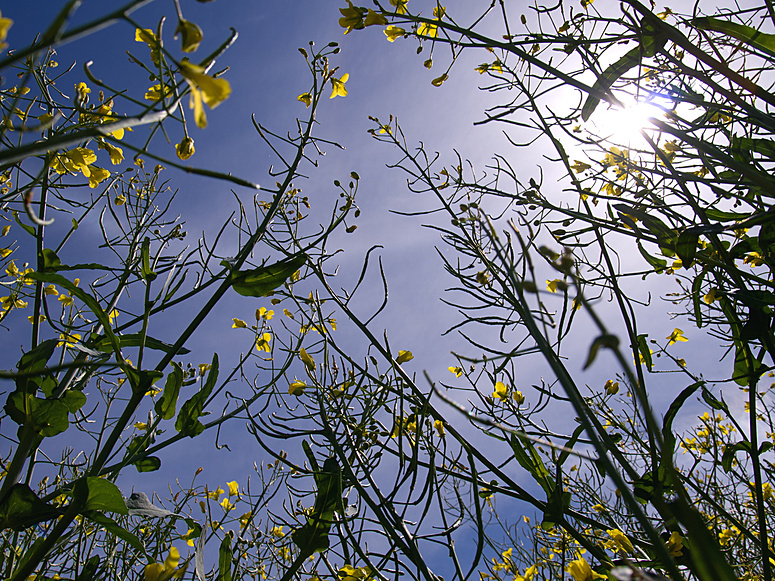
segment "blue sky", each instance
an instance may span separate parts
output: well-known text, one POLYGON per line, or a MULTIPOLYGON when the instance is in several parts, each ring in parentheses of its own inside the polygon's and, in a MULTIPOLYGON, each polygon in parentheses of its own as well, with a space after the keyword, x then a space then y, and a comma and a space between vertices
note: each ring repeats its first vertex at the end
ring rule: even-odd
MULTIPOLYGON (((319 108, 320 135, 343 144, 346 150, 329 147, 318 169, 308 172, 311 178, 300 185, 324 216, 336 194, 333 179, 346 180, 353 169, 362 176, 358 203, 362 210, 355 233, 335 237, 335 243, 343 248, 341 278, 347 281, 359 272, 363 255, 372 245, 380 244, 390 287, 390 307, 373 324, 377 337, 387 328, 393 349, 412 349, 416 358, 407 368, 420 373, 426 369, 434 379, 453 381, 446 367, 456 364, 449 352, 464 345, 457 336, 441 337, 440 333, 457 320, 455 311, 438 300, 451 281, 445 275, 435 247, 445 251, 436 232, 420 227, 439 218, 398 216, 390 211, 410 212, 434 207, 436 201, 409 193, 402 172, 384 167, 398 158, 391 146, 377 143, 366 131, 373 126, 368 115, 386 120, 391 113, 398 117, 411 144, 424 141, 429 151, 441 151, 442 159, 453 161, 453 147, 482 169, 496 150, 513 156, 517 169, 538 176, 538 164, 546 164, 541 148, 513 151, 496 126, 473 127, 495 97, 477 89, 486 80, 472 69, 486 58, 479 54, 463 55, 442 87, 432 87, 430 81, 443 71, 450 58, 444 49, 437 47, 431 72, 422 66, 428 52, 416 54, 417 42, 406 38, 390 44, 378 26, 345 35, 338 22, 340 2, 305 0, 270 2, 217 0, 207 4, 182 0, 185 17, 201 25, 206 36, 199 53, 206 54, 228 36, 231 25, 239 31, 239 40, 218 63, 229 68, 232 97, 208 114, 209 126, 201 130, 191 125, 196 151, 192 164, 229 171, 259 184, 268 182, 267 169, 274 159, 255 134, 249 116, 280 132, 293 129, 296 117, 304 115, 304 106, 296 97, 309 89, 310 79, 298 49, 313 40, 319 45, 334 41, 340 43, 342 53, 332 58, 332 65, 349 74, 347 97, 328 100, 319 108)), ((133 41, 134 29, 126 23, 119 23, 87 39, 57 49, 60 66, 92 60, 93 74, 115 86, 144 87, 148 80, 126 61, 125 50, 145 55, 147 47, 133 41)), ((224 183, 168 170, 190 235, 195 236, 222 222, 234 208, 233 197, 224 183)), ((240 341, 230 327, 232 316, 250 320, 255 309, 267 303, 233 295, 208 318, 207 332, 197 334, 191 343, 193 363, 208 362, 214 349, 223 357, 251 347, 253 342, 240 341)), ((223 486, 226 480, 241 479, 251 468, 234 460, 258 453, 239 425, 232 433, 232 452, 207 453, 204 481, 223 486)), ((184 482, 203 460, 199 441, 176 450, 175 457, 166 458, 161 472, 135 477, 138 488, 163 492, 163 483, 178 474, 184 482)), ((7 41, 17 47, 30 40, 50 10, 51 1, 33 0, 3 6, 3 15, 16 21, 7 41)), ((165 40, 178 47, 171 38, 175 20, 171 0, 152 3, 132 16, 145 27, 156 29, 161 14, 168 14, 165 40)), ((664 315, 666 307, 654 297, 659 316, 651 317, 642 330, 661 340, 675 327, 664 315)), ((573 372, 580 372, 591 337, 583 337, 566 352, 573 372)), ((599 367, 579 376, 580 383, 603 384, 611 361, 601 354, 599 367)), ((105 1, 85 1, 79 12, 85 20, 104 9, 105 1)), ((527 384, 539 382, 543 366, 533 362, 523 371, 527 384)), ((342 331, 355 350, 363 350, 363 341, 344 325, 342 331)), ((153 147, 165 155, 174 156, 173 148, 158 137, 153 147)), ((478 9, 472 2, 454 9, 465 23, 464 11, 478 9)), ((248 203, 254 193, 234 187, 239 198, 248 203)), ((186 323, 182 315, 171 315, 170 328, 186 323)), ((654 292, 659 293, 666 279, 651 278, 654 292)), ((550 178, 545 182, 559 191, 568 184, 550 178)), ((372 301, 363 298, 363 311, 373 308, 372 301)), ((6 369, 16 363, 14 359, 0 363, 6 369)), ((424 2, 428 13, 436 3, 424 2)), ((61 89, 71 91, 70 80, 61 89)), ((182 136, 171 134, 173 143, 182 136)))

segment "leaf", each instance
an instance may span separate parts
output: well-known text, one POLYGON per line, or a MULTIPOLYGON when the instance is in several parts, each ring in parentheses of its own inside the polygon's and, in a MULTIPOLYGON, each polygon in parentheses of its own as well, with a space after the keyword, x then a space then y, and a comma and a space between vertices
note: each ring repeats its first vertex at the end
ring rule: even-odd
POLYGON ((701 395, 703 400, 714 410, 723 411, 729 415, 729 410, 726 403, 718 399, 705 387, 703 387, 701 395))
POLYGON ((71 389, 66 392, 65 393, 60 400, 68 409, 69 413, 75 413, 85 405, 87 398, 82 392, 71 389))
POLYGON ((618 337, 608 334, 598 336, 590 347, 589 353, 583 369, 587 369, 594 361, 600 348, 605 347, 612 349, 616 349, 619 345, 619 341, 618 337))
POLYGON ((699 238, 698 234, 689 230, 685 230, 679 234, 675 244, 675 252, 681 261, 684 269, 689 269, 693 262, 696 254, 699 238))
POLYGON ((56 271, 61 264, 61 262, 55 251, 45 248, 41 250, 41 255, 42 271, 56 271))
POLYGON ((204 385, 197 393, 184 403, 176 419, 175 428, 179 433, 193 438, 204 432, 204 425, 197 419, 204 415, 203 411, 206 401, 213 389, 217 380, 219 368, 218 356, 216 352, 213 357, 210 370, 204 385))
POLYGON ((710 17, 701 17, 690 20, 690 24, 702 30, 708 30, 725 34, 745 43, 771 56, 775 56, 775 35, 764 33, 754 28, 724 20, 710 17))
MULTIPOLYGON (((121 347, 135 347, 144 346, 147 348, 152 349, 166 353, 172 352, 173 345, 164 342, 141 333, 135 333, 137 334, 117 335, 121 347)), ((107 338, 103 338, 95 345, 95 349, 104 352, 112 352, 111 342, 107 338)), ((184 355, 190 353, 189 349, 181 347, 177 352, 178 355, 184 355)))
POLYGON ((581 115, 583 120, 587 121, 597 107, 600 101, 598 94, 607 92, 614 83, 624 74, 632 68, 640 63, 641 59, 641 50, 639 46, 630 50, 617 61, 609 66, 597 79, 592 87, 593 91, 588 96, 583 106, 581 115))
POLYGON ((153 456, 148 456, 144 458, 133 463, 133 464, 140 473, 156 471, 161 468, 161 462, 160 458, 153 456))
POLYGON ((100 562, 100 556, 96 555, 90 557, 82 567, 78 575, 75 579, 75 581, 92 581, 99 578, 95 575, 100 562))
POLYGON ((53 283, 65 288, 71 295, 77 298, 87 306, 97 318, 103 327, 103 333, 108 339, 113 349, 114 353, 119 354, 119 342, 112 330, 110 320, 105 312, 94 298, 76 286, 70 281, 64 277, 55 273, 33 272, 28 274, 28 277, 37 281, 53 283))
POLYGON ((219 576, 218 581, 232 581, 232 576, 231 569, 232 553, 231 544, 233 536, 233 531, 230 531, 225 534, 219 549, 219 557, 218 561, 219 565, 219 576))
POLYGON ((32 429, 44 438, 54 436, 67 430, 69 426, 68 409, 64 403, 58 400, 51 400, 38 398, 31 394, 16 389, 7 399, 4 409, 11 419, 18 424, 32 429))
POLYGON ((676 439, 672 426, 673 421, 680 409, 689 397, 695 393, 700 387, 704 387, 705 381, 698 381, 683 389, 677 397, 673 400, 663 418, 662 437, 663 435, 665 453, 672 456, 676 439))
POLYGON ((550 479, 550 474, 537 451, 532 441, 520 435, 512 434, 510 441, 511 447, 515 458, 521 466, 528 471, 542 488, 549 499, 555 487, 554 484, 550 479))
POLYGON ((637 348, 642 360, 650 372, 653 368, 653 361, 651 351, 648 345, 647 338, 647 334, 641 334, 637 336, 637 348))
POLYGON ((22 227, 25 231, 34 237, 36 236, 36 231, 34 227, 30 225, 22 223, 19 217, 18 212, 13 212, 14 218, 18 225, 22 227))
POLYGON ((0 531, 10 528, 16 531, 21 531, 37 523, 55 518, 62 514, 62 510, 43 501, 25 484, 17 483, 10 490, 0 504, 0 531))
POLYGON ((328 535, 333 522, 335 512, 343 512, 342 503, 342 488, 341 469, 335 458, 331 457, 324 462, 322 470, 315 472, 314 475, 317 487, 317 492, 313 509, 307 517, 307 522, 292 532, 292 539, 303 555, 310 555, 323 551, 329 547, 329 540, 328 535))
POLYGON ((277 262, 271 265, 257 268, 251 270, 232 272, 230 276, 232 287, 237 293, 244 296, 261 297, 274 290, 280 286, 298 270, 303 266, 306 260, 306 255, 302 253, 277 262))
POLYGON ((162 419, 169 420, 175 415, 176 406, 183 380, 183 372, 180 365, 173 362, 173 371, 168 374, 163 393, 161 398, 155 403, 155 411, 162 419))
POLYGON ((128 510, 120 491, 116 485, 106 479, 95 477, 86 477, 77 481, 73 491, 73 495, 76 501, 81 502, 83 506, 83 511, 91 511, 89 510, 114 512, 120 514, 128 515, 128 510))
POLYGON ((642 244, 638 240, 637 244, 640 252, 643 257, 654 269, 655 273, 661 273, 666 269, 667 265, 667 261, 663 259, 657 258, 651 255, 643 248, 642 244))
POLYGON ((150 263, 150 237, 145 237, 141 246, 141 260, 140 264, 141 270, 141 277, 148 282, 154 281, 157 275, 151 268, 150 263))

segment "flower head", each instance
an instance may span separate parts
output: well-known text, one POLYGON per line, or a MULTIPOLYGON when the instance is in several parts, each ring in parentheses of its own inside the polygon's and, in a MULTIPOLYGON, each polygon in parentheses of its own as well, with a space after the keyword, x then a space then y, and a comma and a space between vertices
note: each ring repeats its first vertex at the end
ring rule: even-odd
POLYGON ((176 145, 176 153, 178 157, 182 160, 186 160, 190 158, 195 152, 194 141, 191 137, 185 137, 180 143, 176 145))
POLYGON ((179 569, 177 569, 180 559, 179 552, 174 546, 170 548, 168 556, 163 563, 153 563, 145 566, 144 577, 145 581, 167 581, 173 577, 179 578, 183 576, 187 565, 185 564, 179 569))
POLYGON ((8 32, 14 21, 8 18, 3 18, 0 11, 0 50, 5 49, 8 45, 5 41, 7 37, 8 32))
POLYGON ((207 121, 202 102, 212 109, 216 107, 230 96, 231 90, 229 82, 224 79, 212 77, 206 74, 203 67, 191 63, 184 59, 180 64, 180 72, 188 82, 191 90, 190 107, 194 110, 195 120, 198 127, 204 129, 207 125, 207 121))
POLYGON ((332 92, 330 98, 332 99, 338 96, 343 96, 343 97, 347 95, 347 90, 345 84, 349 78, 349 74, 346 73, 339 78, 331 77, 330 80, 332 87, 332 92))
POLYGON ((338 9, 343 16, 339 19, 339 23, 345 30, 344 34, 347 34, 355 29, 362 29, 365 27, 364 18, 365 13, 363 9, 354 6, 351 0, 347 0, 348 3, 348 7, 338 9))
POLYGON ((394 42, 398 38, 402 37, 406 34, 406 30, 400 27, 391 25, 384 30, 384 34, 385 34, 389 42, 394 42))
POLYGON ((593 581, 596 579, 606 579, 606 576, 598 573, 591 569, 591 567, 584 557, 580 557, 577 559, 570 562, 566 568, 566 571, 573 577, 574 581, 593 581))
POLYGON ((297 100, 305 104, 306 108, 310 106, 312 101, 312 96, 309 92, 305 92, 297 97, 297 100))
POLYGON ((684 332, 679 328, 675 328, 673 332, 667 338, 670 346, 678 342, 686 342, 689 340, 684 336, 684 332))
POLYGON ((181 19, 179 21, 176 29, 174 38, 177 39, 179 33, 182 37, 182 48, 183 52, 192 52, 196 51, 203 38, 203 34, 201 28, 193 22, 181 19))

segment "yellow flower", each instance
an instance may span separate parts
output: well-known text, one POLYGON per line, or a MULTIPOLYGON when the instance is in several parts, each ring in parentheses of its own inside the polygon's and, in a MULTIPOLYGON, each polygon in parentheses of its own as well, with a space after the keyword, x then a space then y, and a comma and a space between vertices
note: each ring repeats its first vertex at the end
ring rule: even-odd
POLYGON ((5 41, 7 37, 8 32, 14 21, 8 18, 3 18, 0 11, 0 50, 5 49, 8 45, 5 41))
POLYGON ((314 371, 316 367, 313 357, 308 354, 304 348, 301 348, 299 352, 299 356, 306 368, 310 371, 314 371))
POLYGON ((90 165, 96 161, 96 154, 88 148, 77 147, 60 154, 56 154, 51 164, 51 168, 59 174, 63 174, 69 172, 73 173, 80 171, 84 177, 89 177, 91 172, 90 165))
POLYGON ((671 335, 665 338, 669 340, 669 345, 673 345, 677 342, 686 342, 689 340, 683 336, 684 332, 679 328, 675 328, 671 335))
POLYGON ((555 293, 559 290, 567 290, 567 285, 563 280, 557 279, 552 280, 546 280, 547 288, 550 292, 555 293))
POLYGON ((570 562, 566 568, 566 570, 573 577, 574 581, 593 581, 596 579, 606 579, 606 576, 598 573, 592 570, 591 567, 584 557, 580 557, 577 559, 570 562))
POLYGON ((677 531, 673 531, 670 536, 669 540, 667 542, 667 548, 669 552, 672 556, 683 556, 682 550, 683 548, 683 538, 681 534, 677 531))
POLYGON ((349 565, 344 565, 337 573, 338 578, 342 581, 367 581, 373 577, 373 571, 368 567, 362 567, 356 568, 349 565))
POLYGON ((167 581, 173 577, 180 578, 185 574, 186 565, 177 570, 180 559, 179 551, 174 546, 170 548, 169 553, 163 564, 161 563, 153 563, 145 566, 144 577, 145 581, 167 581))
POLYGON ((382 15, 377 13, 369 8, 364 22, 365 26, 378 25, 388 25, 388 20, 382 15))
POLYGON ((118 194, 115 199, 114 203, 119 206, 124 205, 126 202, 126 196, 122 194, 118 194))
POLYGON ((57 344, 57 348, 64 345, 68 346, 74 346, 76 342, 81 339, 81 335, 76 333, 71 334, 67 333, 62 333, 59 337, 60 341, 57 344))
POLYGON ((297 100, 304 103, 306 107, 309 107, 312 101, 312 96, 309 92, 305 92, 297 97, 297 100))
POLYGON ((196 51, 203 38, 203 34, 201 28, 194 23, 180 18, 176 29, 174 38, 177 39, 178 34, 180 33, 182 37, 182 52, 192 52, 196 51))
POLYGON ((634 549, 630 540, 621 530, 618 529, 606 530, 606 532, 611 538, 618 550, 628 553, 632 553, 634 549))
POLYGON ((343 16, 339 20, 339 25, 346 29, 344 33, 345 35, 355 29, 363 29, 365 25, 364 20, 364 14, 361 8, 353 6, 351 0, 347 0, 348 4, 348 7, 338 9, 343 16))
POLYGON ((248 525, 248 524, 252 519, 253 515, 251 511, 249 511, 240 516, 239 519, 240 524, 244 527, 248 525))
POLYGON ((120 164, 124 159, 123 150, 120 148, 109 143, 105 142, 106 143, 100 144, 100 148, 105 149, 108 151, 112 164, 115 165, 120 164))
POLYGON ((347 90, 345 84, 349 78, 349 74, 345 73, 342 77, 338 79, 332 76, 330 80, 332 87, 332 92, 330 98, 331 100, 337 96, 343 96, 343 97, 347 95, 347 90))
POLYGON ((3 310, 10 310, 14 308, 18 309, 27 307, 29 304, 21 299, 10 296, 0 298, 0 304, 3 310))
POLYGON ((224 490, 219 486, 216 490, 208 492, 207 493, 207 497, 213 500, 219 501, 220 495, 224 493, 224 490))
POLYGON ((152 30, 148 29, 141 29, 137 28, 135 35, 135 40, 138 42, 145 42, 149 47, 153 63, 158 66, 160 57, 160 48, 158 39, 152 30))
POLYGON ((267 310, 264 306, 256 310, 256 320, 264 319, 264 320, 268 321, 272 319, 274 315, 274 310, 267 310))
POLYGON ((711 288, 708 293, 704 295, 703 299, 705 303, 709 305, 713 303, 717 298, 717 294, 718 290, 715 288, 711 288))
POLYGON ((235 496, 239 495, 239 486, 237 482, 236 481, 232 481, 227 483, 229 494, 229 496, 235 496))
POLYGON ((492 393, 492 397, 504 401, 508 398, 508 390, 507 386, 503 383, 499 381, 495 384, 494 388, 494 392, 492 393))
POLYGON ((525 402, 525 397, 520 390, 516 390, 512 392, 512 397, 517 404, 517 405, 521 405, 525 402))
POLYGON ((413 359, 413 355, 411 351, 404 350, 400 350, 397 358, 396 359, 396 363, 401 364, 407 362, 413 359))
POLYGON ((10 255, 13 251, 12 249, 8 248, 2 248, 4 249, 0 249, 0 258, 5 258, 10 255))
POLYGON ((273 537, 279 539, 285 537, 285 533, 283 530, 283 526, 275 526, 270 529, 269 534, 273 537))
POLYGON ((180 72, 188 82, 191 90, 190 108, 194 110, 195 120, 198 127, 204 129, 207 125, 207 121, 202 102, 213 109, 230 96, 231 90, 229 82, 224 79, 212 77, 204 73, 204 68, 194 64, 185 59, 180 64, 180 72))
POLYGON ((615 395, 619 390, 619 383, 609 379, 605 384, 604 389, 607 395, 615 395))
POLYGON ((199 364, 198 366, 199 374, 200 376, 204 376, 204 375, 207 371, 211 369, 212 365, 210 364, 199 364))
POLYGON ((185 137, 180 143, 176 145, 176 153, 178 157, 182 160, 187 160, 195 153, 194 140, 189 137, 185 137))
POLYGON ((185 540, 187 544, 187 545, 192 547, 195 545, 194 541, 194 537, 193 535, 195 531, 195 529, 193 529, 189 528, 186 534, 179 537, 181 540, 185 540))
POLYGON ((422 23, 418 26, 417 33, 418 35, 425 36, 432 38, 436 38, 438 31, 438 27, 434 24, 422 23))
POLYGON ((570 167, 577 173, 581 173, 591 168, 591 165, 586 163, 579 160, 575 160, 575 163, 570 167))
POLYGON ((258 351, 264 351, 270 354, 271 350, 271 346, 270 344, 273 336, 269 333, 264 333, 258 337, 256 343, 256 347, 258 351))
POLYGON ((398 38, 402 37, 406 34, 406 30, 400 27, 391 25, 389 26, 383 31, 387 38, 389 42, 394 42, 398 38))
POLYGON ((449 365, 448 370, 458 378, 462 376, 463 375, 463 371, 462 367, 450 366, 449 365))
POLYGON ((238 318, 233 318, 232 321, 233 321, 232 328, 246 328, 248 327, 245 321, 242 320, 238 318))
POLYGON ((139 430, 143 430, 143 431, 148 429, 148 424, 143 422, 138 422, 133 423, 133 427, 134 427, 139 430))
POLYGON ((303 394, 307 384, 303 381, 297 380, 289 384, 288 392, 290 395, 299 396, 303 394))
POLYGON ((409 0, 390 0, 391 5, 395 7, 395 12, 398 14, 406 14, 407 10, 406 6, 409 0))
POLYGON ((444 422, 441 420, 435 420, 433 426, 437 431, 439 436, 443 438, 444 436, 445 438, 445 431, 444 422))
POLYGON ((149 88, 146 92, 144 96, 145 99, 153 101, 159 101, 168 96, 172 93, 171 87, 165 86, 163 92, 160 84, 155 84, 149 88))
POLYGON ((71 306, 74 302, 73 298, 69 295, 60 294, 58 297, 58 301, 60 301, 63 305, 64 306, 71 306))
POLYGON ((97 187, 101 182, 110 177, 110 173, 108 170, 95 166, 90 167, 89 183, 89 187, 93 189, 97 187))
POLYGON ((229 511, 233 510, 235 507, 230 501, 228 497, 224 497, 220 504, 224 509, 224 510, 229 511))

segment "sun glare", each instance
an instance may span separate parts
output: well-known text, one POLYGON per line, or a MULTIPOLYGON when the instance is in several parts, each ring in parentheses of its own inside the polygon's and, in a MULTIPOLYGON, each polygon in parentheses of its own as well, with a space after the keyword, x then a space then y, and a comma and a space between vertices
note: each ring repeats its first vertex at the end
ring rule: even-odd
POLYGON ((601 137, 627 144, 635 144, 642 141, 641 129, 654 126, 648 120, 652 118, 663 118, 665 109, 669 104, 669 100, 664 102, 644 101, 627 103, 622 107, 610 107, 606 109, 600 108, 592 117, 590 123, 595 127, 590 129, 601 137))

